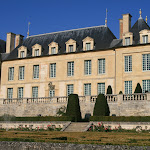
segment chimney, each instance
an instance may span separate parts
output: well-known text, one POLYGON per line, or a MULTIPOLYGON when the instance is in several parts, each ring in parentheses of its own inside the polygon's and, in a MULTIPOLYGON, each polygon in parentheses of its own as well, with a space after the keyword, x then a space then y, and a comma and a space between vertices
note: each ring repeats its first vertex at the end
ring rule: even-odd
POLYGON ((15 44, 15 48, 20 44, 24 43, 23 42, 23 40, 24 36, 19 34, 16 35, 15 44))
POLYGON ((121 19, 119 20, 120 24, 120 38, 122 38, 122 34, 129 32, 130 32, 131 26, 131 20, 132 16, 129 14, 123 14, 123 19, 121 19))
POLYGON ((7 34, 6 48, 6 53, 10 53, 14 48, 15 44, 15 34, 10 32, 8 33, 7 34))
POLYGON ((120 39, 124 38, 123 37, 123 19, 119 19, 120 29, 120 39))

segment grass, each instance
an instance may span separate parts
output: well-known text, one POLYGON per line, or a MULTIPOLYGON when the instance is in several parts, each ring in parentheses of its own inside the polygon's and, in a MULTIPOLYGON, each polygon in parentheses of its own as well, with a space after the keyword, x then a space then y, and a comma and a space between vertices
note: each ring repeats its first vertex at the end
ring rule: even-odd
POLYGON ((0 130, 0 141, 14 141, 33 142, 42 142, 61 143, 67 143, 86 144, 90 144, 109 145, 119 145, 138 146, 150 146, 150 134, 148 133, 141 133, 121 132, 78 132, 80 133, 73 132, 69 133, 71 132, 45 131, 3 131, 1 132, 0 130))

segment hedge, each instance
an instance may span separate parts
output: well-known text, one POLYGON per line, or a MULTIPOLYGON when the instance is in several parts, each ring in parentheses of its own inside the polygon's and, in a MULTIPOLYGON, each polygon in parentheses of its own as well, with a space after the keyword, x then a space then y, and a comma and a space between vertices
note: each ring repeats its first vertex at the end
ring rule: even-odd
POLYGON ((90 116, 90 121, 107 121, 122 122, 150 122, 150 116, 131 116, 127 117, 123 116, 92 116, 91 118, 90 116))
POLYGON ((73 121, 74 119, 75 118, 66 116, 56 117, 52 116, 38 117, 15 117, 13 116, 8 118, 10 119, 5 118, 5 120, 3 116, 1 116, 0 119, 0 121, 73 121))

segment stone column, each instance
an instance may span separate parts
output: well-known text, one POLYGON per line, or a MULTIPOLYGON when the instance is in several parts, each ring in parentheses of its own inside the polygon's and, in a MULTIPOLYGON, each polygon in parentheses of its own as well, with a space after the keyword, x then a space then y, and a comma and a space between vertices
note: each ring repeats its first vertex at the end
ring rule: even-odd
POLYGON ((150 93, 146 93, 147 99, 149 102, 150 100, 150 93))

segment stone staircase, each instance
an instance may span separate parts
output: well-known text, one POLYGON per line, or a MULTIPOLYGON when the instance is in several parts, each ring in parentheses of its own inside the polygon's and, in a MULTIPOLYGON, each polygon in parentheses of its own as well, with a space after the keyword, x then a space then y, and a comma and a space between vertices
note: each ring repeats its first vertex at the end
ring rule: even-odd
POLYGON ((88 122, 71 122, 69 126, 63 131, 68 132, 83 132, 87 131, 90 125, 90 123, 88 122))

